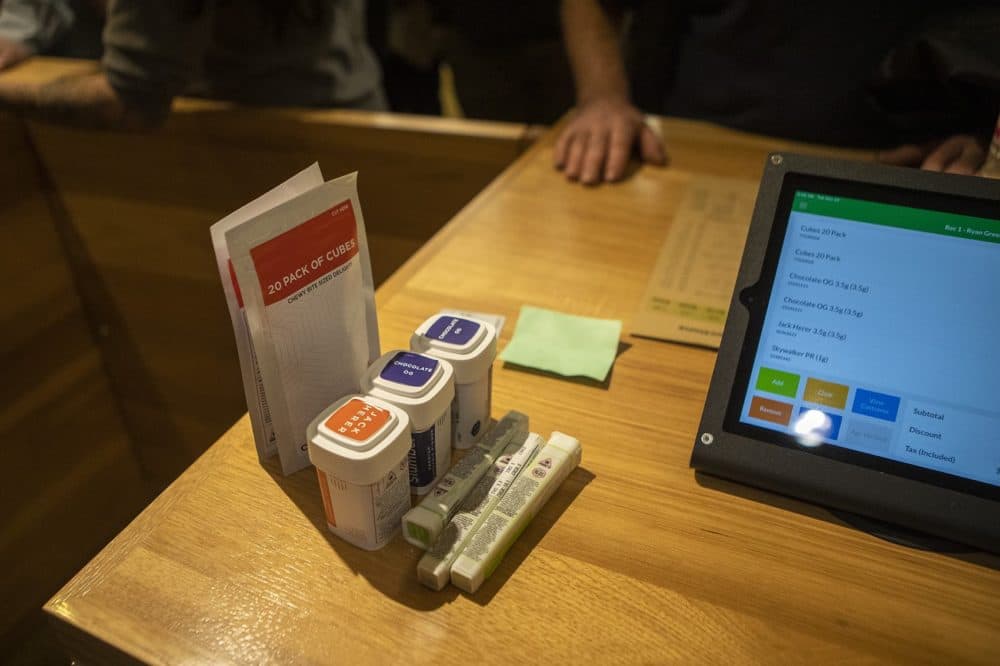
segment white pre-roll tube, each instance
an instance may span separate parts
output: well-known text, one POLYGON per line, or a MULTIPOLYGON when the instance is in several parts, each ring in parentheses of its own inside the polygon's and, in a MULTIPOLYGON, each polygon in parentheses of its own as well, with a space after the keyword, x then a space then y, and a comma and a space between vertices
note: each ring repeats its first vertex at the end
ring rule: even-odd
POLYGON ((474 593, 493 572, 509 548, 570 473, 580 463, 582 451, 578 440, 562 433, 554 432, 547 443, 535 457, 531 466, 519 474, 492 510, 481 518, 476 530, 468 539, 465 546, 452 564, 450 574, 451 583, 468 593, 474 593))
POLYGON ((451 566, 484 519, 501 499, 521 471, 530 461, 544 442, 537 434, 531 432, 523 442, 514 441, 508 444, 502 455, 463 501, 458 511, 418 563, 417 574, 421 583, 436 590, 442 590, 449 580, 451 566))
POLYGON ((511 441, 522 442, 528 435, 529 418, 522 413, 511 411, 492 427, 475 447, 466 453, 458 463, 451 468, 435 488, 414 507, 403 516, 403 534, 407 541, 426 550, 436 539, 473 487, 487 473, 511 441))

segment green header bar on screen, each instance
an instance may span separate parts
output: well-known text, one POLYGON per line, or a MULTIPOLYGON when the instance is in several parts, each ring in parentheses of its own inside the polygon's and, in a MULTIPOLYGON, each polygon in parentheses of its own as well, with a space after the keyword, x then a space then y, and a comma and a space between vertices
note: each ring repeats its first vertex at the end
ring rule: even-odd
POLYGON ((963 215, 814 193, 799 190, 795 193, 792 210, 819 215, 955 237, 996 243, 1000 243, 1000 220, 963 215))

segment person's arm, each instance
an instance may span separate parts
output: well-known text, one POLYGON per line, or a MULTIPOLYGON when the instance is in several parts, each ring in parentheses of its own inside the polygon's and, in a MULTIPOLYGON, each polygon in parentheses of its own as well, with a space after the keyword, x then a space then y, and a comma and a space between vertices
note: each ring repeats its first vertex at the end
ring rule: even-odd
POLYGON ((72 8, 67 0, 0 0, 0 70, 8 68, 36 54, 45 52, 63 35, 73 26, 75 16, 72 8))
POLYGON ((879 152, 877 158, 880 162, 893 165, 919 167, 926 170, 957 174, 970 175, 977 173, 986 160, 986 139, 974 137, 970 135, 956 135, 939 141, 935 141, 920 145, 916 144, 908 144, 886 151, 879 152))
POLYGON ((0 70, 6 69, 25 60, 35 54, 23 43, 0 36, 0 70))
POLYGON ((0 108, 16 111, 27 117, 80 127, 108 129, 143 130, 152 128, 158 123, 158 119, 149 117, 137 108, 128 106, 112 86, 103 72, 94 72, 60 78, 50 82, 42 83, 0 79, 0 108))
POLYGON ((149 2, 142 0, 113 0, 108 4, 106 28, 103 35, 104 53, 100 71, 67 77, 43 84, 25 82, 16 77, 0 75, 0 108, 17 110, 27 116, 75 126, 108 129, 145 130, 157 127, 167 119, 173 98, 184 90, 197 68, 211 36, 211 6, 206 2, 200 12, 185 13, 183 4, 175 1, 149 2))
POLYGON ((643 114, 632 105, 615 22, 599 0, 563 0, 561 8, 564 37, 577 91, 577 106, 575 114, 557 140, 554 158, 556 167, 563 170, 568 178, 589 184, 620 179, 624 174, 633 146, 638 144, 640 156, 644 161, 660 164, 666 163, 666 154, 659 137, 644 121, 643 114))

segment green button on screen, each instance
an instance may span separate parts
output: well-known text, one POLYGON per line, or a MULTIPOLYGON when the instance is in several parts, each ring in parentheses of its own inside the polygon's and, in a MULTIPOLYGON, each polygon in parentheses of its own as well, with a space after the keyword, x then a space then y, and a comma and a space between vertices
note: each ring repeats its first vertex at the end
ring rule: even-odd
POLYGON ((762 367, 759 372, 756 386, 757 390, 785 396, 792 398, 796 397, 801 376, 794 374, 780 371, 768 368, 762 367))

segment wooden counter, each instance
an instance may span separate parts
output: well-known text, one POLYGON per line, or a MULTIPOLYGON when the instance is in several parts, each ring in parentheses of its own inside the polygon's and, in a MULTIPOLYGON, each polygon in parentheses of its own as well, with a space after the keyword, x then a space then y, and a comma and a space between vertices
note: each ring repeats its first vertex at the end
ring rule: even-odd
MULTIPOLYGON (((329 178, 358 169, 376 281, 386 278, 526 148, 533 138, 527 125, 334 110, 254 109, 195 99, 179 99, 165 127, 153 133, 98 132, 24 121, 11 113, 0 112, 0 219, 3 223, 0 354, 4 372, 0 418, 0 450, 12 473, 3 486, 5 518, 0 525, 0 661, 49 663, 28 643, 44 644, 41 605, 246 411, 233 337, 209 236, 211 223, 316 160, 329 178)), ((95 70, 92 62, 36 57, 0 74, 0 85, 36 85, 95 70)))
MULTIPOLYGON (((449 588, 437 594, 418 585, 414 570, 420 552, 398 538, 382 552, 367 553, 338 540, 326 530, 315 475, 310 469, 288 478, 257 462, 245 416, 46 605, 74 655, 100 659, 115 653, 153 662, 501 663, 712 662, 870 663, 874 662, 999 663, 1000 652, 1000 559, 989 556, 954 557, 898 547, 843 525, 820 508, 728 483, 697 478, 687 465, 715 355, 702 349, 627 337, 608 382, 598 385, 494 366, 494 416, 514 408, 530 414, 532 429, 546 435, 555 428, 580 437, 584 461, 522 536, 494 575, 474 597, 449 588)), ((766 151, 787 145, 690 122, 664 122, 673 159, 669 169, 640 168, 623 184, 588 189, 569 184, 551 167, 553 135, 547 135, 486 189, 381 287, 377 297, 383 348, 404 347, 414 326, 443 306, 506 314, 501 346, 507 342, 522 303, 625 321, 625 332, 686 184, 695 173, 759 179, 766 151)))

